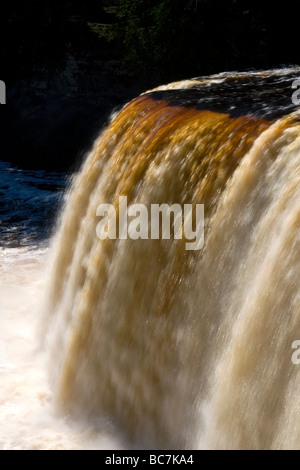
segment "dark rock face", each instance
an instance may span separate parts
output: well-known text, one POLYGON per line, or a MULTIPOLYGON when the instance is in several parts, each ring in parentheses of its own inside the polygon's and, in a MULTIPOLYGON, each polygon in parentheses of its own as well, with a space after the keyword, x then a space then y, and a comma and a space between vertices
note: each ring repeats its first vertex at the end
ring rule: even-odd
POLYGON ((36 70, 31 78, 15 82, 11 87, 7 86, 7 103, 5 107, 1 106, 0 117, 0 160, 9 161, 24 168, 58 170, 68 170, 79 164, 84 154, 90 147, 95 137, 106 123, 112 110, 121 106, 145 89, 142 84, 134 83, 133 79, 120 75, 118 68, 119 64, 115 61, 102 61, 94 56, 84 58, 68 52, 64 68, 56 73, 49 73, 47 69, 36 70))
POLYGON ((84 154, 90 147, 95 137, 101 130, 114 108, 121 106, 149 87, 151 81, 143 82, 130 78, 122 73, 115 46, 100 40, 89 28, 88 21, 106 21, 100 0, 89 0, 85 2, 63 0, 57 4, 47 0, 43 2, 32 0, 25 2, 18 0, 11 0, 0 14, 0 79, 6 83, 6 105, 0 107, 0 160, 7 161, 26 169, 70 170, 79 165, 84 154))

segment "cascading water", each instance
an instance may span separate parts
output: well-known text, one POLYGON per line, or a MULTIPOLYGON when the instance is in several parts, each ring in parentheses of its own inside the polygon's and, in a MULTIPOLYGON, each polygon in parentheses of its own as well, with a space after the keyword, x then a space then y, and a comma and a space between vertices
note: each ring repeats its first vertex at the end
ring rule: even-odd
POLYGON ((300 339, 300 244, 300 114, 291 99, 293 83, 300 69, 269 72, 221 75, 171 84, 143 94, 120 111, 96 142, 81 171, 75 177, 53 242, 44 321, 47 349, 50 353, 50 370, 56 405, 62 415, 69 414, 80 420, 108 419, 126 438, 129 446, 155 448, 252 449, 299 448, 300 444, 300 369, 291 361, 293 340, 300 339), (149 208, 151 204, 205 204, 205 242, 200 251, 187 251, 184 239, 99 240, 96 234, 98 219, 96 215, 98 204, 109 203, 115 207, 118 219, 118 199, 126 195, 129 204, 140 203, 149 208))

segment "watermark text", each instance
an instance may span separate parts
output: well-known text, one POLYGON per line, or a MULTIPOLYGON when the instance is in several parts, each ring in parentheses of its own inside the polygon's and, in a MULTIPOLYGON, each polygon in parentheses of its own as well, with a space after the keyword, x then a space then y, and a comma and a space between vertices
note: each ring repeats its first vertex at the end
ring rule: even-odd
POLYGON ((6 104, 6 87, 5 82, 0 80, 0 104, 6 104))
POLYGON ((129 238, 133 240, 141 239, 146 240, 150 239, 155 240, 160 239, 169 240, 172 236, 176 240, 184 238, 186 241, 185 246, 186 250, 198 250, 202 248, 204 244, 204 204, 184 204, 183 207, 179 204, 151 204, 149 210, 145 204, 134 204, 127 206, 127 196, 120 196, 117 210, 112 204, 100 204, 97 209, 96 216, 101 218, 96 228, 97 235, 100 240, 111 239, 117 239, 125 240, 129 238))

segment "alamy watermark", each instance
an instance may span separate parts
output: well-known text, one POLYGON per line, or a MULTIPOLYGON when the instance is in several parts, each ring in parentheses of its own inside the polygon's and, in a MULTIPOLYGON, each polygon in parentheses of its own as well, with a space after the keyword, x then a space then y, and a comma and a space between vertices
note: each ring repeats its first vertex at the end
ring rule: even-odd
POLYGON ((168 241, 172 237, 175 239, 186 239, 185 246, 186 250, 198 250, 202 248, 204 244, 204 204, 184 204, 183 207, 179 204, 151 204, 150 209, 144 204, 134 204, 127 206, 127 196, 120 196, 118 203, 118 211, 112 204, 100 204, 97 209, 96 216, 101 218, 96 228, 97 235, 100 240, 111 239, 117 239, 125 240, 129 238, 133 240, 163 239, 168 241))
POLYGON ((0 80, 0 104, 6 104, 6 87, 5 82, 0 80))
POLYGON ((294 351, 291 357, 292 363, 295 365, 299 365, 300 363, 300 340, 294 340, 292 344, 292 349, 296 349, 296 351, 294 351))
POLYGON ((293 104, 297 106, 300 105, 300 79, 296 79, 293 83, 292 85, 292 89, 296 89, 296 90, 292 95, 292 100, 293 104))

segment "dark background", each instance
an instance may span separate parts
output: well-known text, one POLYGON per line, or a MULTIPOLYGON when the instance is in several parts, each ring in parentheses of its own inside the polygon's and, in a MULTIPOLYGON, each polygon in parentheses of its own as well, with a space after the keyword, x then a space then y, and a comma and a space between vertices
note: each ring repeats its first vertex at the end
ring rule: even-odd
POLYGON ((0 107, 0 160, 9 161, 22 168, 63 170, 68 171, 79 165, 85 152, 89 149, 95 137, 106 123, 111 112, 144 90, 167 82, 224 71, 262 69, 299 64, 299 47, 300 2, 288 0, 278 3, 235 0, 111 0, 63 1, 58 2, 33 0, 23 1, 10 0, 7 6, 1 5, 0 28, 0 79, 7 83, 7 104, 0 107))

